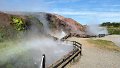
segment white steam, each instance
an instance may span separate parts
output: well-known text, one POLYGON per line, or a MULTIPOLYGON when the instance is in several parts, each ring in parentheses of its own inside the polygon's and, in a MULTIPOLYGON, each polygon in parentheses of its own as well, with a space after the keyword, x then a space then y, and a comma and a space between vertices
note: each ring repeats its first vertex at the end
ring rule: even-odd
POLYGON ((14 64, 15 66, 24 67, 24 65, 20 65, 20 63, 27 62, 27 64, 33 64, 31 65, 27 65, 27 68, 30 66, 34 66, 35 64, 39 66, 39 63, 40 65, 42 55, 45 54, 46 56, 46 64, 47 66, 53 63, 62 57, 67 54, 71 51, 72 51, 73 47, 72 44, 61 43, 59 42, 54 41, 51 39, 47 38, 43 38, 37 37, 37 38, 33 36, 33 38, 29 38, 28 41, 26 38, 25 40, 20 42, 17 44, 16 45, 16 46, 11 49, 5 50, 1 53, 0 58, 0 66, 1 64, 5 64, 5 63, 10 61, 8 60, 12 60, 9 62, 13 63, 14 62, 17 64, 14 64), (20 55, 24 56, 24 52, 27 56, 26 58, 26 56, 22 58, 17 57, 20 55), (28 60, 22 60, 24 59, 30 59, 28 60), (32 63, 29 63, 30 60, 32 63), (13 61, 14 60, 16 61, 13 61))
MULTIPOLYGON (((60 42, 55 41, 52 39, 47 37, 46 35, 51 33, 48 22, 46 19, 46 14, 42 13, 44 14, 40 14, 36 16, 43 24, 44 25, 44 29, 43 33, 48 33, 43 36, 40 35, 42 34, 35 26, 31 27, 31 28, 30 32, 26 33, 28 35, 24 35, 27 37, 25 37, 20 41, 16 43, 13 44, 16 46, 11 46, 10 48, 6 48, 1 51, 0 52, 0 66, 4 67, 5 64, 5 66, 9 64, 10 64, 14 66, 14 68, 37 68, 39 67, 42 55, 45 54, 46 56, 46 64, 47 66, 53 63, 64 56, 65 55, 71 51, 72 51, 73 47, 72 44, 68 44, 58 41, 60 42)), ((58 37, 61 38, 65 36, 67 34, 63 31, 61 31, 58 37)))
POLYGON ((49 22, 47 21, 47 17, 46 13, 39 13, 39 16, 38 14, 34 16, 38 18, 43 25, 44 29, 44 30, 46 33, 50 33, 51 31, 49 27, 49 22))
POLYGON ((59 39, 60 39, 66 36, 67 35, 62 29, 61 31, 57 31, 53 33, 51 33, 51 35, 58 38, 59 39))
POLYGON ((89 25, 86 27, 86 31, 87 35, 95 35, 104 34, 108 34, 107 28, 103 27, 101 27, 98 25, 89 25))
POLYGON ((25 41, 25 45, 30 46, 27 48, 33 50, 31 52, 33 56, 33 60, 34 58, 36 63, 39 62, 40 64, 40 61, 39 61, 41 58, 42 54, 45 54, 46 56, 46 62, 47 60, 46 64, 49 65, 52 63, 53 63, 57 60, 61 58, 63 56, 71 51, 73 47, 71 46, 73 45, 69 45, 60 43, 58 45, 58 42, 52 40, 47 38, 39 39, 41 38, 35 38, 30 40, 26 42, 25 41))

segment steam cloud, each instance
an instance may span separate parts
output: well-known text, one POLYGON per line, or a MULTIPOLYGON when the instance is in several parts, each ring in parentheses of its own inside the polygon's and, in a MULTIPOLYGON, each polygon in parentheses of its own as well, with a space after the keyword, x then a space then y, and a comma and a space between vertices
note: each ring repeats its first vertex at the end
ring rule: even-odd
POLYGON ((96 36, 100 34, 108 34, 107 28, 103 27, 101 27, 98 25, 89 25, 86 27, 86 31, 87 35, 96 35, 96 36))
MULTIPOLYGON (((19 41, 16 43, 13 42, 13 44, 16 46, 9 48, 3 49, 2 53, 0 53, 1 54, 0 57, 0 67, 5 67, 7 65, 11 64, 13 67, 18 68, 37 68, 39 67, 42 55, 43 54, 47 55, 46 56, 46 65, 48 66, 56 61, 62 57, 66 54, 70 52, 73 48, 74 47, 70 44, 62 43, 59 41, 55 41, 51 38, 49 38, 43 35, 43 36, 39 35, 41 34, 38 29, 33 26, 31 31, 27 33, 26 37, 21 40, 17 40, 19 41)), ((39 14, 41 15, 36 17, 40 19, 39 20, 43 23, 44 27, 44 31, 42 31, 48 34, 51 33, 48 26, 48 21, 46 19, 46 15, 44 14, 39 14)), ((62 30, 60 38, 64 36, 65 34, 62 30)))

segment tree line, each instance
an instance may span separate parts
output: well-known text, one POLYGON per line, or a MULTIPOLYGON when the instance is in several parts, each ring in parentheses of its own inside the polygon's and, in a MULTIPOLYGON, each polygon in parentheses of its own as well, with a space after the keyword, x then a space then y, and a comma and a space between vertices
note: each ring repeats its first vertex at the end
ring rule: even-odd
POLYGON ((116 27, 120 27, 120 22, 104 22, 100 25, 103 26, 109 26, 116 27))

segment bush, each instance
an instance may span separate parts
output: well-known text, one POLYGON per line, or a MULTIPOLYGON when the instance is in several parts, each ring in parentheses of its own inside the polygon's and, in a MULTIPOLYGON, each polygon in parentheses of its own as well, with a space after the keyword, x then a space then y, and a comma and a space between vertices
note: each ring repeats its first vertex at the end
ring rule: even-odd
POLYGON ((13 16, 12 19, 12 23, 10 24, 14 24, 12 25, 16 28, 15 29, 20 31, 25 29, 25 25, 24 21, 20 18, 13 16))
POLYGON ((4 41, 3 40, 4 35, 1 31, 0 33, 0 42, 4 41))
POLYGON ((105 22, 99 25, 101 25, 101 26, 114 27, 120 27, 120 22, 105 22))

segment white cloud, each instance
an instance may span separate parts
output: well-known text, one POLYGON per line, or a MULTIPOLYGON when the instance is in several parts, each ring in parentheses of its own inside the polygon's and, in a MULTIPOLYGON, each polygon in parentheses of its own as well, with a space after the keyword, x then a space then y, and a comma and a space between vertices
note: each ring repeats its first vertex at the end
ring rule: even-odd
POLYGON ((71 12, 59 11, 61 12, 57 11, 53 11, 53 13, 64 15, 94 15, 96 13, 86 12, 77 12, 73 11, 71 12))
POLYGON ((56 11, 54 12, 52 13, 54 13, 62 15, 67 17, 71 17, 76 20, 82 23, 83 24, 93 23, 95 20, 95 23, 100 23, 108 21, 113 22, 120 22, 120 12, 98 12, 86 11, 82 11, 78 12, 72 11, 66 12, 68 11, 64 12, 66 11, 61 12, 63 11, 60 12, 56 11))
POLYGON ((68 15, 79 16, 85 16, 83 15, 88 16, 93 16, 106 17, 120 17, 120 12, 98 12, 86 11, 87 12, 83 11, 78 12, 72 11, 69 12, 65 11, 59 11, 61 12, 57 11, 53 11, 53 13, 64 15, 68 15))
POLYGON ((42 11, 46 11, 50 8, 48 7, 52 7, 50 6, 52 5, 42 0, 0 0, 0 11, 32 11, 30 12, 34 11, 32 12, 42 11))

